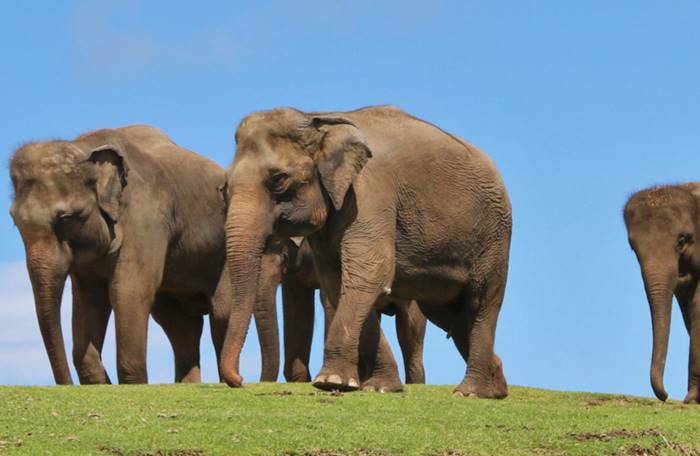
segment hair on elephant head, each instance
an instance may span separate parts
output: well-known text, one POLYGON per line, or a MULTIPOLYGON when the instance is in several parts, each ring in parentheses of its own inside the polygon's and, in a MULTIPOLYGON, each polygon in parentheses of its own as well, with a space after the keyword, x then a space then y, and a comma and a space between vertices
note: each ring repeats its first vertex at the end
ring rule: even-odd
POLYGON ((121 245, 121 232, 119 221, 123 200, 123 191, 127 184, 128 167, 118 145, 106 144, 90 148, 82 148, 72 142, 64 141, 28 143, 18 149, 11 159, 10 170, 15 195, 10 211, 25 243, 28 270, 36 298, 36 307, 41 331, 57 384, 71 384, 60 327, 60 305, 63 288, 71 262, 86 263, 106 253, 115 253, 121 245))
POLYGON ((323 227, 330 211, 341 209, 357 175, 372 155, 359 128, 348 119, 341 117, 310 114, 287 108, 252 114, 241 121, 236 133, 237 148, 234 161, 229 170, 229 208, 227 220, 227 250, 233 287, 237 303, 230 319, 230 327, 225 344, 222 370, 228 385, 237 386, 243 381, 237 371, 238 360, 255 301, 255 286, 260 269, 260 261, 267 242, 272 238, 284 238, 309 235, 323 227))
POLYGON ((691 338, 689 384, 686 402, 697 402, 700 377, 700 332, 697 308, 700 302, 694 297, 700 273, 700 253, 697 242, 700 235, 700 184, 655 187, 632 194, 624 209, 624 218, 628 233, 629 242, 639 262, 646 293, 651 312, 653 332, 653 349, 650 376, 655 396, 664 401, 668 396, 663 383, 663 377, 668 347, 672 300, 675 293, 691 338))

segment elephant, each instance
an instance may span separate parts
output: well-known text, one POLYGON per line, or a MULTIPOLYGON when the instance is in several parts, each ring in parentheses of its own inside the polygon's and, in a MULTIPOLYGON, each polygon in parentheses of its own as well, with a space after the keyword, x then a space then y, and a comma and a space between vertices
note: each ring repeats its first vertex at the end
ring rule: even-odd
MULTIPOLYGON (((283 299, 284 325, 284 377, 289 382, 310 382, 309 360, 313 333, 314 315, 314 300, 315 290, 321 288, 314 266, 310 244, 302 239, 288 240, 284 254, 284 263, 281 279, 283 299)), ((415 301, 404 302, 389 299, 377 304, 377 309, 380 313, 396 316, 396 330, 404 361, 406 383, 411 384, 425 383, 425 375, 423 363, 423 347, 426 325, 426 319, 415 301)))
POLYGON ((281 238, 303 236, 309 242, 321 287, 327 328, 323 365, 312 385, 324 390, 353 390, 399 391, 402 387, 390 348, 373 313, 376 303, 387 297, 417 301, 422 313, 450 336, 468 367, 464 378, 455 390, 454 395, 501 399, 508 394, 501 360, 494 351, 496 323, 505 292, 512 225, 512 208, 502 179, 490 157, 465 141, 395 107, 381 106, 346 112, 303 112, 289 107, 252 113, 243 119, 236 130, 236 153, 228 172, 230 198, 226 226, 226 245, 233 302, 222 353, 221 370, 225 382, 234 388, 243 384, 237 364, 256 300, 256 285, 265 246, 281 238))
MULTIPOLYGON (((213 341, 219 359, 228 321, 232 296, 225 264, 225 202, 222 192, 226 179, 224 170, 211 161, 176 145, 160 130, 149 126, 135 125, 121 128, 91 131, 71 141, 60 140, 28 143, 18 149, 11 158, 10 173, 15 194, 10 212, 23 240, 39 325, 56 384, 72 384, 64 344, 60 320, 61 299, 66 278, 71 277, 73 300, 72 324, 74 364, 81 384, 111 383, 100 358, 106 329, 112 310, 115 314, 118 379, 120 383, 147 383, 146 340, 149 313, 162 326, 174 350, 176 382, 200 382, 199 349, 204 314, 209 313, 213 341)), ((262 337, 263 352, 274 350, 273 341, 277 336, 275 323, 264 342, 262 337)), ((266 318, 265 305, 261 296, 256 311, 256 320, 266 318)), ((276 380, 278 366, 268 366, 266 371, 274 371, 276 380)))
POLYGON ((637 258, 651 312, 653 336, 653 344, 650 377, 652 389, 659 400, 665 401, 668 397, 663 380, 669 337, 672 302, 674 294, 677 299, 690 340, 688 379, 688 389, 684 403, 700 403, 700 290, 697 285, 700 278, 700 250, 696 241, 700 238, 700 182, 687 184, 653 187, 634 193, 624 207, 624 217, 629 243, 637 258))

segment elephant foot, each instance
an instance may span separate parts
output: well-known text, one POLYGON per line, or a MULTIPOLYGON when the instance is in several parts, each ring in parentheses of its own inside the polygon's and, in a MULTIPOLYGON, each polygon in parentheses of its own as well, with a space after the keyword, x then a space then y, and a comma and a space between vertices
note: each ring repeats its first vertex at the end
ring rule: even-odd
POLYGON ((334 371, 322 369, 322 372, 316 377, 312 383, 313 386, 319 389, 327 391, 334 391, 336 390, 346 392, 354 391, 359 388, 359 384, 357 380, 358 375, 343 375, 339 373, 335 373, 334 371))
POLYGON ((700 395, 699 388, 696 386, 692 387, 691 387, 683 401, 686 404, 700 404, 700 395))
POLYGON ((395 377, 387 377, 373 376, 362 383, 361 389, 362 391, 383 393, 392 392, 399 392, 403 391, 403 386, 399 379, 395 377))
POLYGON ((190 368, 180 368, 176 369, 176 374, 175 383, 201 383, 201 371, 199 365, 197 365, 190 368))
POLYGON ((111 384, 111 380, 105 370, 96 374, 86 373, 82 372, 78 372, 79 380, 81 385, 92 385, 107 384, 111 384))
POLYGON ((285 375, 285 380, 290 383, 307 383, 311 381, 310 375, 307 372, 306 374, 290 375, 289 376, 285 375))
POLYGON ((300 363, 292 363, 286 363, 284 370, 284 377, 287 382, 310 382, 311 380, 310 374, 307 366, 300 363), (290 364, 293 366, 289 367, 290 364))
POLYGON ((508 396, 507 386, 498 386, 487 384, 483 385, 475 384, 468 382, 458 385, 455 389, 453 395, 457 397, 475 397, 487 399, 502 399, 508 396))
POLYGON ((454 396, 465 397, 473 397, 495 399, 502 399, 508 396, 508 390, 507 383, 503 374, 502 363, 498 356, 494 356, 494 359, 490 367, 489 377, 473 378, 469 372, 462 383, 455 388, 454 392, 454 396))
POLYGON ((425 384, 425 376, 424 369, 422 363, 418 366, 410 366, 406 368, 406 384, 425 384))

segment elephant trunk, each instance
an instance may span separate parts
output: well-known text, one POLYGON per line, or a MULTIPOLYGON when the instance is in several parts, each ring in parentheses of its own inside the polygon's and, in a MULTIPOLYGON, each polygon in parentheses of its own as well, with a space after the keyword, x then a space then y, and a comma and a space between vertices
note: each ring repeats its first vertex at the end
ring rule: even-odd
POLYGON ((34 295, 37 318, 44 343, 56 383, 60 385, 71 385, 72 381, 67 359, 62 332, 60 315, 62 295, 71 260, 70 251, 59 243, 51 234, 38 238, 27 240, 26 247, 27 267, 34 295))
POLYGON ((239 371, 240 354, 246 337, 252 315, 255 309, 257 297, 257 287, 261 269, 261 261, 268 237, 271 230, 269 203, 265 200, 264 195, 256 197, 254 192, 244 192, 236 188, 233 193, 229 206, 226 224, 226 245, 233 300, 221 357, 221 373, 225 382, 232 387, 240 387, 243 380, 239 371))
POLYGON ((657 265, 643 265, 642 272, 647 296, 651 312, 653 335, 653 347, 650 374, 651 384, 656 397, 662 401, 666 400, 668 395, 664 387, 663 378, 668 347, 673 293, 677 280, 677 271, 672 267, 665 267, 657 265))

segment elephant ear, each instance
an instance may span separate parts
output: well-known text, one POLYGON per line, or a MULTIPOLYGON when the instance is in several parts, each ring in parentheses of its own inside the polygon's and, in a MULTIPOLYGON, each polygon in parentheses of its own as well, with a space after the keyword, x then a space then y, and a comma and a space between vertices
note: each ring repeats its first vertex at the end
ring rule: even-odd
POLYGON ((324 187, 331 199, 336 210, 341 210, 347 192, 356 177, 372 155, 360 131, 350 120, 340 117, 314 117, 311 121, 311 126, 322 134, 315 157, 315 161, 324 187))
POLYGON ((121 153, 117 147, 113 145, 105 145, 92 150, 88 161, 94 163, 95 173, 95 188, 98 204, 103 213, 110 218, 113 223, 118 222, 121 212, 121 197, 123 190, 127 183, 128 168, 121 153))

